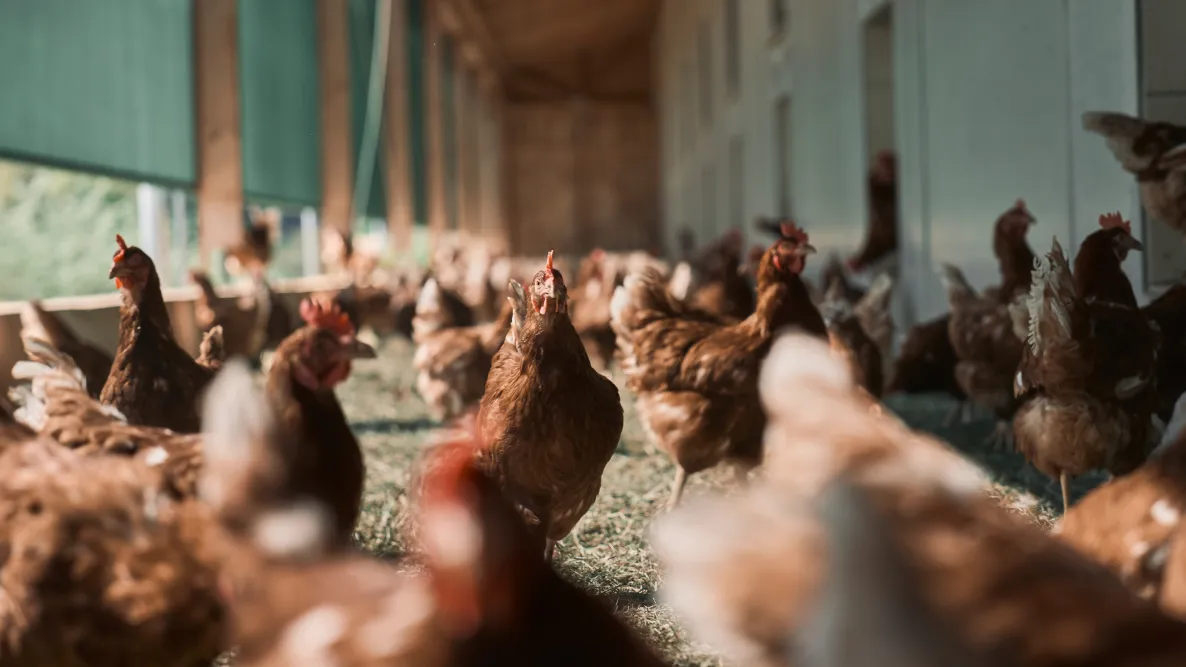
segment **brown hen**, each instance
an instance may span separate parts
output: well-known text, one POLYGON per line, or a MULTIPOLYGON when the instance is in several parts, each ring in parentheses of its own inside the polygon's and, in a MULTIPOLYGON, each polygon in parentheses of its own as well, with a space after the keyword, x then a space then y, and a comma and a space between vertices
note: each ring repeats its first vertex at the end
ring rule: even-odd
POLYGON ((1149 453, 1150 420, 1156 401, 1157 335, 1139 309, 1131 285, 1121 266, 1129 251, 1143 249, 1131 233, 1130 225, 1118 213, 1100 217, 1101 229, 1088 236, 1080 246, 1073 273, 1056 239, 1045 261, 1034 272, 1033 286, 1027 304, 1030 316, 1028 342, 1016 379, 1015 393, 1025 401, 1013 422, 1017 447, 1037 469, 1061 481, 1065 510, 1069 505, 1069 477, 1102 467, 1118 475, 1137 469, 1149 453))
POLYGON ((413 363, 418 373, 416 383, 417 390, 428 405, 430 414, 438 421, 446 421, 457 417, 479 402, 483 394, 493 358, 504 342, 511 325, 513 307, 508 300, 496 321, 468 327, 446 328, 422 335, 419 339, 413 363))
POLYGON ((146 253, 134 246, 127 246, 122 237, 117 236, 118 249, 108 276, 114 279, 121 296, 119 344, 111 371, 100 394, 100 401, 116 408, 133 424, 161 427, 184 433, 198 432, 200 425, 198 400, 202 391, 213 375, 212 370, 198 363, 176 343, 156 267, 146 253))
POLYGON ((490 443, 478 466, 497 481, 507 497, 536 516, 547 541, 545 553, 550 560, 556 542, 568 535, 599 495, 602 473, 617 447, 623 426, 623 412, 616 385, 593 369, 583 345, 568 316, 568 297, 562 274, 554 269, 550 253, 546 266, 536 273, 527 292, 516 282, 510 283, 514 308, 510 334, 494 358, 479 412, 479 426, 483 439, 490 443))
POLYGON ((768 248, 758 269, 758 309, 741 323, 727 324, 707 314, 690 309, 670 295, 657 273, 644 273, 630 277, 614 296, 613 321, 623 359, 622 368, 630 387, 636 394, 641 419, 658 446, 675 459, 677 471, 669 505, 677 504, 688 476, 729 459, 743 472, 762 461, 761 441, 765 419, 757 399, 758 370, 771 345, 775 333, 786 327, 797 327, 822 338, 828 337, 826 325, 810 298, 800 274, 805 267, 806 257, 814 252, 806 234, 792 223, 783 223, 782 237, 768 248))

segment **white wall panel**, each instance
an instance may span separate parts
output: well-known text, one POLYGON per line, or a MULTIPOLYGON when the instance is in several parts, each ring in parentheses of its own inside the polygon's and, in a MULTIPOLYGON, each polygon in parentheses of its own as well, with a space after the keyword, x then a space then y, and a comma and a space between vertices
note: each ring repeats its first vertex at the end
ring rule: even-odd
MULTIPOLYGON (((1138 110, 1136 0, 894 0, 892 86, 895 110, 892 125, 900 162, 903 315, 914 321, 943 312, 947 303, 934 271, 937 261, 960 264, 978 286, 998 280, 990 239, 994 219, 1018 197, 1025 197, 1040 220, 1031 237, 1036 250, 1045 250, 1055 233, 1073 247, 1094 228, 1097 215, 1106 210, 1139 211, 1132 179, 1121 172, 1099 138, 1081 131, 1079 115, 1090 109, 1138 110)), ((792 209, 822 251, 852 252, 861 240, 866 217, 864 182, 867 156, 862 22, 888 0, 789 0, 790 31, 781 41, 770 38, 766 1, 741 0, 741 90, 730 98, 724 80, 724 9, 722 0, 668 0, 664 8, 662 53, 656 55, 665 76, 676 76, 681 62, 695 62, 698 26, 707 19, 713 27, 714 105, 712 125, 697 128, 694 149, 665 151, 665 192, 683 201, 667 203, 668 220, 689 208, 703 207, 703 173, 712 164, 717 193, 712 202, 716 224, 699 231, 701 241, 737 218, 729 202, 730 146, 743 142, 745 219, 778 211, 776 108, 779 96, 790 95, 792 112, 790 160, 792 209)), ((679 107, 679 84, 665 86, 664 118, 667 123, 679 107)), ((1178 62, 1157 70, 1156 78, 1176 81, 1178 62)), ((1133 276, 1143 276, 1143 263, 1129 259, 1133 276)), ((874 129, 870 140, 885 143, 886 132, 874 129)))

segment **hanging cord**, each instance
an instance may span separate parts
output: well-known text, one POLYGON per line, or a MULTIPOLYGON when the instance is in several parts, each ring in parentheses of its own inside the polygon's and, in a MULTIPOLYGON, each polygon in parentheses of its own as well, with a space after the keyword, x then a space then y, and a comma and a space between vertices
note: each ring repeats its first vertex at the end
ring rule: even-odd
POLYGON ((375 16, 374 36, 362 139, 359 154, 353 197, 353 210, 355 216, 365 216, 371 193, 384 101, 384 92, 387 69, 391 20, 391 0, 378 0, 375 16))

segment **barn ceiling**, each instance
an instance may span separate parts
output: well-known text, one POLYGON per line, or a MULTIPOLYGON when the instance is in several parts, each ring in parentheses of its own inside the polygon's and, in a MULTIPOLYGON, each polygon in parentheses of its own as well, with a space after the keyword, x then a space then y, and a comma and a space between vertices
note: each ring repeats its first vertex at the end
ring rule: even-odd
POLYGON ((497 49, 505 91, 511 100, 560 100, 580 97, 599 100, 644 101, 649 99, 651 84, 650 47, 659 9, 659 0, 476 0, 475 4, 497 49))

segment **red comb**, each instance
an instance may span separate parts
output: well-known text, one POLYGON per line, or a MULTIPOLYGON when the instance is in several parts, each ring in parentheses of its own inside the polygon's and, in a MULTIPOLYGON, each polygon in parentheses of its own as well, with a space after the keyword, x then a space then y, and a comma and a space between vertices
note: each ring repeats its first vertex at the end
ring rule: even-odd
POLYGON ((341 311, 337 303, 331 304, 328 308, 319 301, 306 297, 300 304, 300 315, 308 326, 326 329, 339 336, 354 336, 355 330, 347 315, 341 311))
POLYGON ((116 234, 116 240, 119 250, 113 259, 116 261, 121 261, 124 257, 124 255, 128 248, 128 247, 121 234, 116 234))
POLYGON ((1020 198, 1016 200, 1014 207, 1016 209, 1023 210, 1027 210, 1027 206, 1025 200, 1020 198))
POLYGON ((547 256, 546 266, 545 269, 549 272, 553 272, 553 252, 554 251, 550 250, 547 256))
POLYGON ((792 220, 781 223, 780 228, 781 235, 784 240, 790 240, 799 243, 808 243, 808 234, 797 226, 792 220))
POLYGON ((590 256, 591 259, 596 262, 599 262, 605 259, 606 253, 604 249, 598 247, 591 251, 590 256))
POLYGON ((1131 235, 1131 223, 1122 216, 1119 212, 1103 214, 1099 218, 1099 224, 1102 229, 1121 228, 1127 233, 1131 235))

